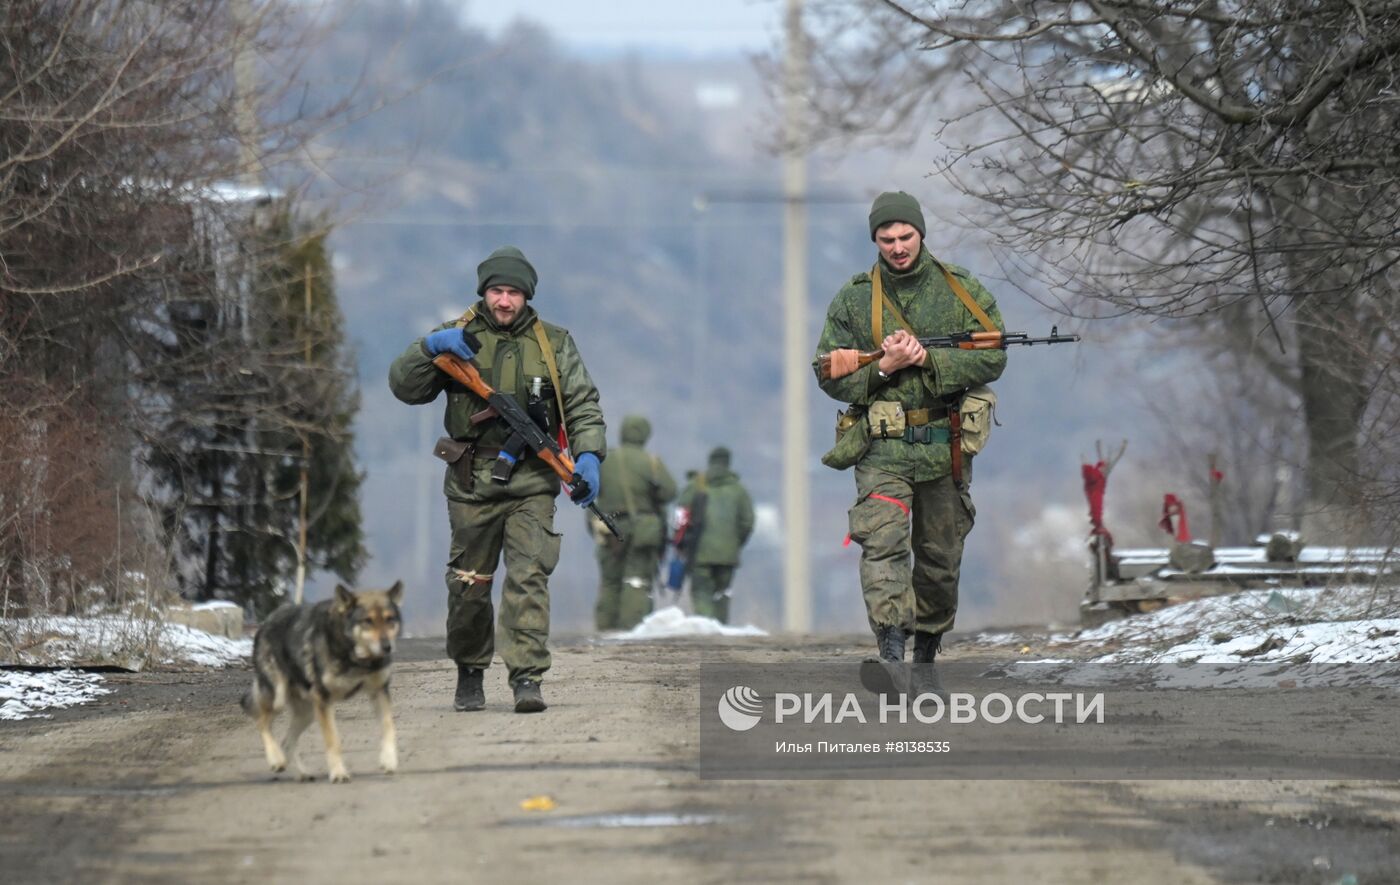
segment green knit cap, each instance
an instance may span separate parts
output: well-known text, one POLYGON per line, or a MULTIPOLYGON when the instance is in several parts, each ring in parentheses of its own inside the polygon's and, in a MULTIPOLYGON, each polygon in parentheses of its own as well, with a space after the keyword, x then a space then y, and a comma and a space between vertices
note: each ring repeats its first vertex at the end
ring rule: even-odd
POLYGON ((511 246, 506 246, 494 250, 478 267, 478 284, 477 293, 483 296, 487 288, 496 285, 509 285, 521 290, 528 300, 533 297, 538 279, 535 269, 518 248, 511 246))
POLYGON ((708 459, 710 466, 715 467, 729 467, 731 460, 731 453, 729 449, 720 445, 711 450, 708 459))
POLYGON ((893 222, 904 222, 916 228, 922 239, 925 235, 926 228, 923 214, 917 200, 906 192, 883 192, 873 202, 869 216, 871 239, 875 239, 876 232, 880 227, 893 222))

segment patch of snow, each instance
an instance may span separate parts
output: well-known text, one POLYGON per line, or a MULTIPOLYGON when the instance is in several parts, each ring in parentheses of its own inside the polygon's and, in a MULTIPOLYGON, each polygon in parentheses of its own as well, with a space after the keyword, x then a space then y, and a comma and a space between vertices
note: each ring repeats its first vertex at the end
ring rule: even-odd
POLYGON ((37 672, 15 671, 0 671, 0 720, 17 720, 29 718, 51 718, 46 714, 38 712, 46 709, 63 708, 83 704, 112 691, 103 686, 103 678, 98 674, 67 670, 37 672))
POLYGON ((1089 661, 1108 663, 1197 663, 1224 664, 1283 662, 1322 664, 1400 661, 1400 615, 1393 597, 1379 596, 1373 587, 1357 586, 1323 590, 1299 589, 1251 591, 1227 596, 1211 597, 1169 606, 1152 613, 1133 616, 1072 634, 1052 635, 1051 644, 1091 651, 1089 661))
POLYGON ((197 603, 190 606, 191 611, 199 611, 223 609, 231 608, 241 610, 242 607, 235 603, 224 600, 213 600, 211 601, 197 603))
POLYGON ((607 637, 614 640, 628 640, 669 638, 693 636, 767 636, 767 632, 753 625, 735 626, 723 624, 711 618, 687 614, 677 606, 669 606, 653 612, 631 630, 607 637))
POLYGON ((175 624, 164 624, 159 642, 166 655, 162 663, 190 663, 212 667, 220 667, 236 664, 251 656, 253 644, 252 638, 231 639, 186 626, 175 624))
POLYGON ((47 617, 6 621, 0 625, 22 640, 13 663, 47 666, 68 664, 106 662, 137 670, 151 663, 171 665, 187 664, 220 667, 238 663, 252 655, 252 640, 247 638, 230 639, 178 624, 144 621, 121 615, 80 617, 47 617))

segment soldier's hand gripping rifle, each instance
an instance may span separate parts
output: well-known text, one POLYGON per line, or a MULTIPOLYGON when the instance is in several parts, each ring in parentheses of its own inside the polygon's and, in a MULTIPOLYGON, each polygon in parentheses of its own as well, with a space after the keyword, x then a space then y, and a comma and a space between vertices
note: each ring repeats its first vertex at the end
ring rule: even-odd
MULTIPOLYGON (((918 342, 925 348, 939 348, 973 350, 1002 349, 1012 345, 1054 344, 1079 342, 1080 338, 1077 334, 1060 335, 1056 326, 1052 326, 1051 334, 1047 337, 1033 338, 1024 333, 1007 333, 992 331, 976 331, 960 332, 945 336, 918 338, 918 342)), ((881 349, 865 352, 852 348, 836 350, 818 357, 818 369, 821 380, 838 379, 882 358, 885 352, 881 349)))
MULTIPOLYGON (((513 396, 496 391, 481 376, 475 364, 448 353, 441 353, 432 360, 436 367, 486 401, 511 430, 523 440, 527 448, 550 466, 569 491, 571 500, 578 501, 587 495, 590 489, 586 481, 576 473, 573 461, 562 451, 557 442, 542 430, 513 396)), ((614 520, 591 502, 587 509, 600 520, 617 539, 624 540, 614 520)), ((480 352, 480 342, 464 330, 464 339, 474 352, 480 352)))

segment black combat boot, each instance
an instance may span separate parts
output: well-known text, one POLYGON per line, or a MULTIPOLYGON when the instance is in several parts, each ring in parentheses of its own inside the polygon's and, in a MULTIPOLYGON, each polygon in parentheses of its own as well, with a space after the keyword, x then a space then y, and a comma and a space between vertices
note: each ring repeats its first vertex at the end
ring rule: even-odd
POLYGON ((539 682, 528 679, 519 679, 513 683, 515 703, 515 713, 535 713, 544 711, 547 707, 542 695, 539 682))
POLYGON ((878 695, 903 694, 908 688, 907 668, 904 663, 906 634, 902 627, 883 625, 876 630, 878 658, 867 659, 862 665, 860 673, 861 682, 866 689, 878 695))
POLYGON ((454 699, 454 709, 458 711, 475 711, 483 709, 485 705, 483 678, 484 673, 482 669, 458 665, 458 679, 454 699))
POLYGON ((946 700, 948 694, 941 683, 936 666, 935 659, 941 648, 941 633, 929 633, 920 631, 915 633, 915 641, 912 672, 911 691, 912 695, 933 694, 946 700))
POLYGON ((877 633, 877 641, 880 660, 902 664, 904 661, 907 636, 903 628, 892 626, 882 626, 877 633))

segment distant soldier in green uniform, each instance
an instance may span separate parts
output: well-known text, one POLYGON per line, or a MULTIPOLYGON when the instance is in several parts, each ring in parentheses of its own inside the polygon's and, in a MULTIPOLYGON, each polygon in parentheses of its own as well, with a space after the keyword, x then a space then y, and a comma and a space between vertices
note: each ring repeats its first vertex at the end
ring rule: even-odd
POLYGON ((840 290, 829 307, 817 354, 844 348, 884 349, 884 357, 843 377, 818 381, 829 397, 856 406, 852 414, 871 435, 870 447, 854 462, 857 499, 849 514, 850 537, 862 546, 860 577, 868 616, 882 662, 903 662, 908 634, 914 632, 914 664, 925 664, 925 687, 938 686, 934 662, 944 633, 953 627, 958 601, 958 580, 964 540, 973 525, 975 512, 968 488, 972 477, 971 456, 961 457, 961 476, 954 477, 949 410, 957 410, 967 388, 998 379, 1007 361, 1004 350, 925 349, 916 339, 986 327, 956 291, 959 287, 999 331, 1005 329, 992 295, 965 269, 937 260, 924 246, 925 222, 918 202, 908 194, 886 192, 873 201, 868 226, 879 253, 872 273, 858 273, 840 290))
POLYGON ((622 421, 621 446, 610 453, 601 470, 601 488, 597 500, 600 510, 616 515, 624 540, 618 540, 599 525, 595 527, 600 578, 599 593, 595 610, 595 622, 598 630, 629 629, 639 623, 652 609, 652 589, 664 546, 666 506, 677 496, 676 483, 660 458, 643 449, 651 433, 650 423, 641 416, 628 416, 622 421))
POLYGON ((592 490, 579 506, 591 503, 599 487, 599 467, 606 452, 605 428, 598 392, 568 331, 542 321, 528 302, 534 297, 538 277, 534 268, 519 249, 504 246, 479 264, 477 293, 483 298, 462 316, 412 343, 391 365, 389 380, 394 395, 407 404, 428 404, 446 391, 445 435, 434 452, 448 464, 444 485, 452 534, 448 572, 447 654, 459 666, 454 705, 458 711, 484 708, 483 670, 490 665, 496 646, 495 616, 491 593, 494 575, 504 556, 505 576, 501 589, 500 650, 513 688, 516 712, 538 712, 546 709, 539 683, 550 666, 548 580, 559 559, 561 536, 552 528, 560 482, 552 470, 537 457, 514 451, 505 423, 486 410, 487 403, 437 369, 432 360, 443 352, 475 361, 483 378, 496 390, 513 395, 550 434, 565 433, 579 474, 592 490), (478 337, 481 351, 474 353, 462 335, 464 329, 478 337))
POLYGON ((726 447, 716 447, 710 454, 706 471, 693 477, 681 495, 679 503, 686 513, 687 524, 682 542, 691 581, 692 606, 696 614, 728 623, 730 610, 730 589, 740 558, 740 550, 748 541, 754 526, 754 512, 751 497, 730 467, 731 453, 726 447))

